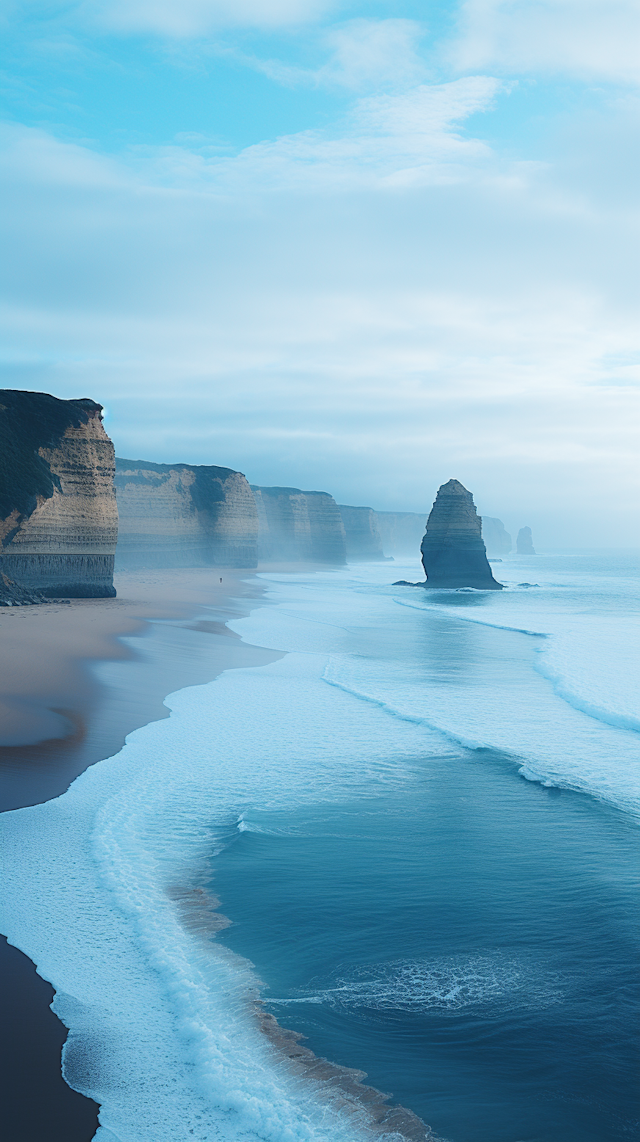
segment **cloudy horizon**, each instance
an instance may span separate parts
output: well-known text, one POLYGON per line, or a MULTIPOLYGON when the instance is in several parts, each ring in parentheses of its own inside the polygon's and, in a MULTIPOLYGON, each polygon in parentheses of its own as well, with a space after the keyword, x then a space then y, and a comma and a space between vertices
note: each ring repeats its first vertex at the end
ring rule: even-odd
POLYGON ((7 21, 10 43, 3 150, 9 272, 4 292, 5 386, 100 400, 118 455, 162 462, 212 463, 244 471, 252 483, 324 489, 339 501, 389 510, 428 511, 438 486, 453 476, 470 488, 481 513, 501 517, 510 531, 529 524, 541 545, 565 547, 638 544, 637 402, 640 362, 638 326, 637 149, 640 7, 635 0, 446 0, 428 5, 390 0, 366 4, 297 0, 87 0, 83 3, 14 2, 7 21))

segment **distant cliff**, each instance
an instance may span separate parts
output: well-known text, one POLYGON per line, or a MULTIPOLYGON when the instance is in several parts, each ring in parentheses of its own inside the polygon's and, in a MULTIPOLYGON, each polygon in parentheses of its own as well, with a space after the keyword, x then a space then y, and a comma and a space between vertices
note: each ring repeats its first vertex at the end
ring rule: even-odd
POLYGON ((221 566, 254 568, 257 563, 258 518, 254 499, 245 475, 227 468, 206 465, 166 464, 116 458, 115 482, 120 523, 116 561, 117 569, 166 568, 185 566, 221 566))
POLYGON ((369 507, 357 507, 342 505, 338 505, 344 527, 346 539, 346 556, 349 561, 381 561, 385 559, 380 532, 378 531, 377 513, 369 507))
POLYGON ((477 514, 472 495, 459 481, 451 479, 440 488, 428 519, 426 532, 421 546, 423 566, 427 577, 426 588, 452 588, 471 587, 484 590, 500 590, 501 586, 493 577, 482 538, 480 518, 477 514))
POLYGON ((344 565, 346 559, 345 531, 338 506, 328 493, 283 487, 263 487, 252 485, 259 521, 259 560, 267 562, 314 562, 344 565))
POLYGON ((52 597, 114 597, 113 570, 117 531, 117 511, 113 484, 114 448, 104 429, 101 416, 102 406, 89 399, 61 400, 48 394, 0 389, 0 571, 19 586, 52 597))
POLYGON ((510 534, 506 532, 504 525, 500 519, 492 517, 481 516, 482 530, 482 535, 488 556, 500 556, 510 553, 512 548, 512 539, 510 534))
POLYGON ((377 527, 385 556, 415 556, 419 552, 426 525, 427 513, 375 511, 377 527))
POLYGON ((517 537, 516 546, 517 554, 532 555, 536 555, 532 540, 532 532, 530 527, 524 527, 519 530, 517 537))

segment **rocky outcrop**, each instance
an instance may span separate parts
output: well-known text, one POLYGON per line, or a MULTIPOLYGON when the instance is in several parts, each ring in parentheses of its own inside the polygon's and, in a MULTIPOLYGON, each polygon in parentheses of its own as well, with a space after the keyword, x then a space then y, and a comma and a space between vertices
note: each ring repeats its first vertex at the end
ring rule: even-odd
POLYGON ((516 546, 517 554, 530 555, 535 555, 536 552, 533 546, 531 527, 524 527, 519 530, 517 537, 516 546))
POLYGON ((500 557, 505 554, 510 554, 512 547, 512 540, 511 535, 507 533, 503 523, 500 519, 493 517, 481 516, 482 530, 482 537, 489 557, 500 557))
POLYGON ((381 539, 383 551, 386 557, 415 556, 419 550, 421 541, 425 531, 427 513, 422 513, 375 511, 377 528, 381 539))
POLYGON ((253 568, 257 565, 258 517, 252 492, 244 475, 227 468, 207 465, 165 464, 117 458, 115 481, 120 521, 116 563, 117 568, 122 570, 206 566, 253 568))
POLYGON ((383 551, 382 542, 377 523, 377 513, 369 507, 357 507, 342 505, 338 505, 345 532, 346 542, 346 558, 350 561, 381 561, 386 558, 383 551))
POLYGON ((328 493, 281 487, 261 487, 252 485, 259 521, 259 560, 269 562, 307 562, 339 564, 346 563, 346 548, 345 531, 338 506, 328 493))
POLYGON ((113 574, 117 529, 117 511, 113 482, 115 450, 102 425, 102 406, 90 399, 61 400, 48 394, 0 389, 0 572, 20 587, 52 597, 114 597, 113 574))
POLYGON ((422 560, 427 580, 425 587, 430 588, 455 588, 470 587, 483 590, 501 590, 501 586, 493 577, 487 558, 481 531, 481 522, 476 510, 471 493, 458 481, 452 479, 440 487, 428 520, 426 532, 421 546, 422 560))

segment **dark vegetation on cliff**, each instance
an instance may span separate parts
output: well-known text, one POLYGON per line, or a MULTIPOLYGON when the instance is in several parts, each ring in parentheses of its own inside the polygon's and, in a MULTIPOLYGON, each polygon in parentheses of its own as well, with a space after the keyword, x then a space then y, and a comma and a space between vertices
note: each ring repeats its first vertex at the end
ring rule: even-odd
POLYGON ((38 497, 50 498, 60 485, 59 478, 52 472, 46 460, 37 453, 40 448, 52 449, 58 446, 67 428, 88 423, 88 410, 101 410, 102 406, 87 398, 64 400, 42 393, 3 389, 0 393, 0 519, 4 519, 16 509, 23 518, 33 513, 38 497))

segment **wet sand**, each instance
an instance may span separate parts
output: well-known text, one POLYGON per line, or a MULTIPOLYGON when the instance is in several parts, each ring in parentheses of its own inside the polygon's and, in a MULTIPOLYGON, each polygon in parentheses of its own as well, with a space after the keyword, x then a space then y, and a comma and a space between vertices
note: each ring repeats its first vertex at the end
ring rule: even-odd
MULTIPOLYGON (((281 655, 244 644, 224 626, 226 620, 244 615, 262 599, 263 587, 250 571, 202 568, 120 574, 116 578, 116 600, 85 600, 0 610, 0 782, 2 811, 37 804, 62 794, 87 766, 117 753, 129 732, 155 719, 170 716, 163 697, 177 689, 209 681, 228 668, 264 665, 281 655)), ((3 1139, 16 1142, 89 1142, 97 1128, 97 1104, 69 1089, 60 1075, 60 1053, 67 1031, 49 1008, 54 989, 37 975, 31 961, 2 938, 0 945, 3 1022, 1 1073, 3 1077, 3 1139)))

